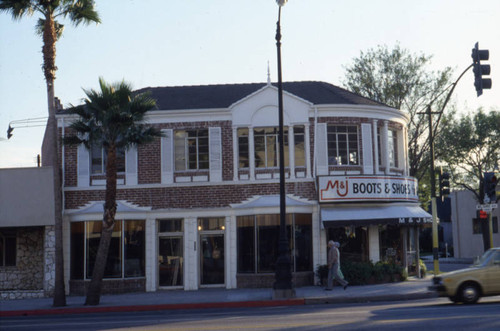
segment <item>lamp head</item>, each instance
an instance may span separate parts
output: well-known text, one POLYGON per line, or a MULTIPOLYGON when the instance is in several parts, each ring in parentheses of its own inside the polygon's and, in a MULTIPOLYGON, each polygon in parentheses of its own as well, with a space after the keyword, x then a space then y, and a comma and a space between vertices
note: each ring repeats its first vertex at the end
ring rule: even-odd
POLYGON ((281 7, 285 5, 288 0, 276 0, 277 4, 281 7))

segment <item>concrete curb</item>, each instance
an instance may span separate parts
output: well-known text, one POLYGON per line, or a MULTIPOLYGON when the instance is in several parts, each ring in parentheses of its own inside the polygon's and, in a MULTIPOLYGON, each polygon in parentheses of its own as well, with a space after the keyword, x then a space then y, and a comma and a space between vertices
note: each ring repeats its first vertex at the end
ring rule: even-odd
POLYGON ((152 305, 109 306, 105 307, 100 306, 92 307, 69 307, 31 310, 5 311, 0 311, 0 317, 30 316, 43 315, 78 314, 104 313, 115 312, 157 311, 158 310, 176 310, 199 309, 222 308, 240 308, 263 307, 294 306, 301 305, 305 305, 305 298, 295 298, 297 299, 277 300, 247 301, 227 302, 203 303, 166 304, 152 305))
POLYGON ((239 301, 231 302, 199 303, 167 304, 143 305, 107 306, 99 306, 91 307, 87 306, 81 307, 69 307, 42 309, 6 311, 0 311, 0 317, 32 316, 49 315, 78 314, 108 313, 113 312, 159 311, 160 310, 177 310, 200 309, 227 308, 277 307, 282 306, 314 305, 327 304, 358 303, 380 302, 387 301, 404 301, 436 298, 437 294, 433 292, 425 292, 423 293, 401 294, 393 294, 372 296, 360 297, 348 297, 344 296, 334 297, 299 298, 282 300, 239 301))

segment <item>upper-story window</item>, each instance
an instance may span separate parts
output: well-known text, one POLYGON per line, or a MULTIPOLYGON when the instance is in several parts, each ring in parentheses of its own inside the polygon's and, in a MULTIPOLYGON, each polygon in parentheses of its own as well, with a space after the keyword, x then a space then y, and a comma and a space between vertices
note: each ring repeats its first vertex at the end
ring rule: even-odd
POLYGON ((239 168, 248 168, 249 166, 249 132, 247 128, 239 128, 238 131, 238 152, 239 168))
MULTIPOLYGON (((255 153, 255 168, 271 168, 279 166, 279 149, 278 128, 255 128, 254 131, 255 153)), ((288 166, 287 149, 288 151, 288 138, 287 140, 288 131, 285 127, 284 132, 284 138, 285 162, 284 167, 288 166)))
MULTIPOLYGON (((100 144, 96 144, 91 147, 91 174, 97 175, 106 173, 107 155, 107 149, 100 144)), ((116 156, 117 158, 116 162, 117 168, 117 172, 125 172, 125 153, 124 149, 119 148, 116 152, 116 156)))
POLYGON ((304 126, 297 126, 295 127, 294 128, 294 146, 295 162, 295 166, 301 167, 305 166, 306 159, 305 156, 305 135, 304 126))
MULTIPOLYGON (((398 151, 397 134, 396 130, 390 129, 389 129, 387 133, 388 137, 387 136, 388 142, 388 151, 387 151, 389 158, 389 167, 396 168, 398 167, 398 157, 397 159, 398 151)), ((382 165, 382 159, 381 138, 380 129, 379 127, 377 131, 378 139, 378 147, 379 161, 379 165, 382 165)))
POLYGON ((209 169, 209 140, 208 129, 195 129, 193 130, 176 130, 175 133, 174 143, 175 163, 175 171, 209 169))
POLYGON ((328 145, 328 161, 329 165, 359 165, 358 135, 358 126, 347 126, 327 125, 328 145))

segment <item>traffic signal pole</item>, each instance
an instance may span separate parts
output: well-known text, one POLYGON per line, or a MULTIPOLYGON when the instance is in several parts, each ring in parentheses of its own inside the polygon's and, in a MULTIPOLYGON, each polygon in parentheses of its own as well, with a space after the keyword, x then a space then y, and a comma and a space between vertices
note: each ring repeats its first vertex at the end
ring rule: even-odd
POLYGON ((438 230, 437 210, 436 193, 436 185, 434 159, 434 140, 433 133, 432 116, 431 107, 432 106, 428 105, 427 109, 429 132, 430 156, 430 165, 431 197, 432 223, 433 252, 434 271, 434 275, 439 274, 439 263, 438 230))

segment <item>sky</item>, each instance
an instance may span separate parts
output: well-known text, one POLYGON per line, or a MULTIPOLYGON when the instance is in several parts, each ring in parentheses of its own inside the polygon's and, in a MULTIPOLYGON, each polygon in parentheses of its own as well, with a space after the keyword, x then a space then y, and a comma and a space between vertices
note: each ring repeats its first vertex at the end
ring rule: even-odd
MULTIPOLYGON (((64 106, 79 104, 85 96, 83 89, 98 89, 98 78, 102 77, 108 82, 127 81, 136 89, 147 87, 266 82, 269 65, 272 82, 277 80, 277 56, 275 36, 278 7, 274 0, 95 0, 102 23, 75 27, 67 20, 60 20, 65 26, 63 37, 57 42, 55 93, 64 106)), ((390 50, 397 44, 415 54, 423 54, 433 56, 429 70, 439 71, 449 66, 455 70, 453 81, 472 63, 471 51, 477 41, 481 49, 489 49, 493 87, 478 98, 473 83, 474 75, 470 70, 458 83, 452 99, 462 112, 472 112, 479 108, 500 110, 500 95, 497 88, 500 84, 500 0, 290 0, 281 11, 283 81, 323 81, 342 87, 346 68, 363 52, 385 44, 390 50)), ((0 16, 0 168, 36 167, 36 155, 40 154, 47 111, 46 85, 42 71, 42 40, 34 31, 38 15, 13 21, 11 15, 3 12, 0 16), (7 128, 11 122, 14 127, 13 136, 7 141, 7 128)))

